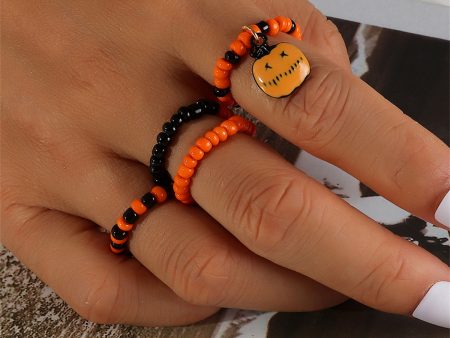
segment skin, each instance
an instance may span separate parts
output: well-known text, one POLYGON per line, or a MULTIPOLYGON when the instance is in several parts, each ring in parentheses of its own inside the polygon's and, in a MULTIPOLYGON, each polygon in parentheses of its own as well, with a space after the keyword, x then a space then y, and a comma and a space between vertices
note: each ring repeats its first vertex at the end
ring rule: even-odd
MULTIPOLYGON (((145 193, 151 184, 146 167, 154 138, 161 126, 179 106, 209 95, 214 63, 232 41, 242 25, 286 13, 303 26, 305 41, 299 42, 285 36, 270 41, 295 43, 307 56, 312 66, 311 76, 294 95, 279 100, 268 97, 258 89, 250 74, 251 61, 247 58, 231 76, 233 96, 248 111, 289 141, 344 169, 399 206, 437 225, 433 213, 450 186, 447 146, 350 73, 345 47, 336 27, 306 1, 228 1, 226 6, 220 1, 76 1, 10 1, 3 4, 2 13, 2 232, 2 243, 82 316, 95 322, 146 325, 180 325, 206 318, 222 307, 285 311, 310 311, 333 306, 350 297, 379 310, 409 315, 435 281, 450 280, 450 268, 428 253, 390 233, 296 169, 258 141, 239 134, 202 162, 192 186, 192 193, 199 206, 187 207, 171 201, 155 209, 136 227, 129 244, 134 258, 112 255, 108 249, 108 234, 98 231, 98 226, 108 230, 131 201, 145 193)), ((208 116, 182 129, 170 157, 168 170, 174 175, 184 154, 199 135, 219 122, 218 118, 208 116)))

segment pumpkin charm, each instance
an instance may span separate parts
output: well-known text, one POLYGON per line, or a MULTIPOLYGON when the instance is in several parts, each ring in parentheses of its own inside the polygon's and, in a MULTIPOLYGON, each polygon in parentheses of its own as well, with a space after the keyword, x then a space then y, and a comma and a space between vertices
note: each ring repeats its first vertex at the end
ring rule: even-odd
POLYGON ((254 62, 252 72, 257 85, 268 95, 275 98, 281 98, 289 95, 295 91, 305 80, 310 73, 310 65, 307 59, 301 50, 292 44, 286 43, 280 43, 273 46, 264 45, 264 51, 259 54, 255 53, 256 61, 254 62))

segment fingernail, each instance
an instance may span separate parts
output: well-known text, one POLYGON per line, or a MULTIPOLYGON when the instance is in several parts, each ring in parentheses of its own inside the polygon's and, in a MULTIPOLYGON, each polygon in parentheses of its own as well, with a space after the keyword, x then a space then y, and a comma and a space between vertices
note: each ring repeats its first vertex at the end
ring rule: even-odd
POLYGON ((447 328, 450 328, 450 282, 445 281, 441 281, 432 286, 415 310, 412 315, 416 318, 432 324, 447 328))
POLYGON ((450 228, 450 190, 445 196, 436 211, 435 215, 435 219, 447 227, 450 228))

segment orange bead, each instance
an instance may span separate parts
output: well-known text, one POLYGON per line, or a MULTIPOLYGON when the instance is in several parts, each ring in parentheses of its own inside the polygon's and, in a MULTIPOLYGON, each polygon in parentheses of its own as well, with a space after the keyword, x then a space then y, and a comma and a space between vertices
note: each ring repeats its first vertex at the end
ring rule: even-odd
POLYGON ((174 192, 180 194, 185 194, 189 192, 190 188, 189 186, 185 187, 177 186, 179 185, 174 184, 173 187, 174 192))
POLYGON ((235 103, 234 99, 231 94, 232 93, 228 93, 228 94, 222 97, 218 97, 217 99, 223 104, 229 106, 235 103))
POLYGON ((227 61, 223 58, 219 58, 216 62, 216 67, 223 70, 228 71, 232 70, 233 66, 232 64, 227 61))
POLYGON ((251 24, 253 25, 250 25, 250 28, 256 33, 261 33, 261 31, 259 27, 255 24, 251 24))
POLYGON ((301 40, 302 38, 302 31, 299 25, 297 24, 296 23, 296 27, 294 31, 294 33, 293 31, 290 35, 297 39, 301 40))
POLYGON ((251 47, 251 42, 252 34, 251 34, 247 31, 242 31, 238 36, 238 40, 242 42, 245 47, 245 48, 250 49, 251 47))
POLYGON ((282 16, 278 16, 274 19, 278 22, 279 26, 279 30, 282 32, 288 32, 292 27, 292 22, 289 18, 282 16))
POLYGON ((139 215, 143 215, 147 210, 147 207, 138 199, 134 199, 131 204, 131 208, 139 215))
POLYGON ((214 84, 217 88, 222 89, 229 88, 231 84, 230 79, 228 78, 216 78, 215 76, 214 80, 214 84))
POLYGON ((198 147, 206 153, 210 151, 211 150, 213 146, 211 142, 207 139, 204 137, 200 137, 202 138, 197 139, 195 144, 196 144, 197 148, 198 147))
POLYGON ((278 34, 280 29, 278 22, 274 19, 269 19, 265 22, 267 22, 269 26, 269 30, 268 35, 270 36, 274 36, 278 34))
POLYGON ((178 175, 184 178, 189 178, 193 176, 195 172, 195 170, 191 168, 189 168, 182 164, 179 168, 177 172, 178 175))
POLYGON ((158 202, 158 203, 162 203, 166 201, 167 197, 167 193, 165 189, 159 186, 154 186, 151 190, 150 192, 155 196, 158 202))
POLYGON ((175 191, 175 197, 178 198, 176 199, 181 201, 191 199, 191 195, 188 191, 188 193, 176 193, 175 191))
POLYGON ((110 243, 110 248, 111 252, 113 252, 115 254, 119 254, 125 251, 125 248, 121 249, 117 249, 113 247, 112 246, 110 243))
POLYGON ((120 217, 116 222, 117 226, 123 231, 131 231, 133 227, 133 224, 130 224, 126 223, 123 217, 120 217))
POLYGON ((228 120, 226 120, 219 125, 227 130, 228 135, 231 135, 229 136, 236 134, 239 130, 237 125, 235 122, 228 120))
POLYGON ((230 72, 221 69, 216 66, 214 69, 214 73, 213 73, 215 78, 223 79, 225 78, 229 78, 230 72))
MULTIPOLYGON (((198 161, 202 159, 204 157, 204 153, 203 150, 202 150, 196 146, 194 146, 189 149, 189 153, 194 159, 198 161)), ((183 177, 186 178, 188 177, 183 177)))
POLYGON ((182 163, 187 167, 190 168, 194 168, 196 167, 198 162, 189 155, 186 155, 183 159, 182 163))
POLYGON ((238 115, 235 115, 233 116, 228 119, 234 122, 235 122, 238 127, 238 128, 240 131, 245 129, 249 127, 248 126, 247 124, 248 120, 247 120, 242 117, 238 115))
POLYGON ((195 202, 192 198, 188 198, 190 199, 182 200, 181 203, 188 205, 190 205, 194 203, 195 202))
POLYGON ((204 137, 210 141, 213 146, 215 146, 219 144, 220 140, 217 134, 211 131, 209 131, 205 133, 204 137))
POLYGON ((128 237, 123 238, 125 239, 120 240, 115 238, 111 235, 110 236, 110 240, 116 244, 123 244, 127 242, 128 241, 128 237))
POLYGON ((178 185, 179 186, 186 187, 184 186, 189 186, 191 181, 190 179, 182 178, 181 176, 177 175, 174 178, 174 184, 178 185))
POLYGON ((237 55, 242 56, 246 54, 247 50, 244 44, 239 40, 234 40, 230 45, 230 49, 237 54, 237 55))
POLYGON ((221 127, 215 127, 213 130, 213 132, 217 134, 221 142, 222 142, 226 141, 228 137, 228 133, 226 129, 225 128, 220 126, 221 127))

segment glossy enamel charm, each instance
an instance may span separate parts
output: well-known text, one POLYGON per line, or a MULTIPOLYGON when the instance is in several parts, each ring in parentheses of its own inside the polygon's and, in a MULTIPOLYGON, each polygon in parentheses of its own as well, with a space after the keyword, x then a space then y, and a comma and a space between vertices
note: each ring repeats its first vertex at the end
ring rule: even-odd
POLYGON ((254 46, 252 56, 256 58, 252 70, 254 78, 258 86, 268 95, 275 98, 281 98, 289 95, 295 91, 305 80, 310 73, 310 65, 306 57, 300 49, 293 45, 288 43, 280 43, 273 46, 268 46, 265 42, 258 46, 254 46))

